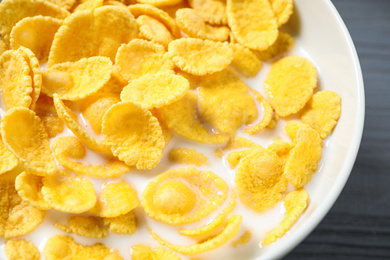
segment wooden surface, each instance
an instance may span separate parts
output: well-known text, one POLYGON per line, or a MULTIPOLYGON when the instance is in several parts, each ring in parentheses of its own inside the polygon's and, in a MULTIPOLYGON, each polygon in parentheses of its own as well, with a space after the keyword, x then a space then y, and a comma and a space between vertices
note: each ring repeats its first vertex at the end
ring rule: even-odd
POLYGON ((352 37, 358 53, 363 73, 365 89, 366 109, 364 132, 358 156, 350 177, 344 189, 334 206, 317 228, 294 250, 284 258, 285 260, 296 259, 314 259, 318 260, 329 259, 352 259, 356 260, 365 259, 390 259, 390 0, 332 0, 344 21, 352 37))

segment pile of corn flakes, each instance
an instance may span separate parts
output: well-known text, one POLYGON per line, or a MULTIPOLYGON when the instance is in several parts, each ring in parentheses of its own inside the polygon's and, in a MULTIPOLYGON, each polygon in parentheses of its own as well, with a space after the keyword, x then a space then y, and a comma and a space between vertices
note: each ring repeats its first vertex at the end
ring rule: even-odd
POLYGON ((282 200, 286 216, 278 226, 270 226, 259 242, 266 246, 281 238, 292 226, 308 206, 309 196, 304 188, 318 168, 324 140, 335 128, 341 112, 341 99, 335 91, 317 91, 317 68, 305 57, 285 55, 294 47, 294 37, 281 29, 293 13, 293 0, 109 0, 3 0, 0 5, 0 80, 3 114, 1 119, 0 158, 0 237, 5 239, 5 253, 8 259, 94 259, 179 259, 209 251, 224 245, 239 247, 253 239, 251 231, 247 229, 242 237, 237 237, 244 215, 234 209, 238 202, 256 214, 269 210, 282 200), (108 247, 102 242, 85 245, 77 241, 77 236, 101 239, 113 233, 136 237, 138 229, 145 229, 161 248, 141 240, 136 244, 128 245, 128 255, 121 255, 117 249, 108 247), (49 237, 42 251, 36 248, 37 241, 26 241, 25 235, 33 231, 55 210, 66 218, 68 223, 50 223, 63 234, 49 237), (192 245, 183 245, 178 241, 170 241, 158 230, 137 224, 139 217, 155 219, 193 241, 192 245), (210 159, 196 148, 207 148, 215 153, 215 160, 226 160, 234 171, 231 188, 222 176, 208 170, 210 159), (291 140, 276 139, 266 148, 238 134, 260 135, 285 121, 285 133, 291 140), (264 83, 264 96, 259 92, 260 86, 248 86, 243 79, 257 76, 264 63, 272 64, 264 83), (145 188, 138 187, 122 176, 141 173, 151 178, 145 188), (189 140, 194 146, 187 148, 168 144, 177 139, 189 140), (171 167, 162 172, 153 171, 166 158, 171 167), (89 154, 99 155, 101 164, 87 163, 89 154), (214 211, 216 217, 203 226, 198 224, 214 211), (198 222, 197 228, 185 225, 198 222), (291 120, 291 114, 301 121, 291 120), (99 188, 95 180, 104 183, 99 188))

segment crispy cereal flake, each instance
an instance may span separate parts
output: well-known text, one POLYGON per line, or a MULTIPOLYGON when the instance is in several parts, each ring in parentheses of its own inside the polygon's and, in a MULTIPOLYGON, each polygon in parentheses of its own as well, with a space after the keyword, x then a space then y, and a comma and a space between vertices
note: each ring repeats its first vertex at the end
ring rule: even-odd
POLYGON ((46 0, 58 6, 67 10, 70 10, 73 5, 75 4, 76 0, 46 0))
POLYGON ((56 227, 61 230, 68 233, 73 233, 84 236, 89 237, 99 238, 106 237, 108 234, 107 228, 104 226, 101 219, 93 216, 71 216, 68 220, 68 226, 66 226, 59 224, 55 224, 56 227))
POLYGON ((262 67, 262 63, 251 50, 239 44, 233 43, 232 42, 229 46, 233 49, 234 53, 234 56, 231 65, 232 66, 245 77, 254 77, 259 72, 262 67))
POLYGON ((294 147, 294 143, 280 140, 277 140, 272 143, 268 145, 267 149, 274 151, 278 156, 281 160, 284 168, 285 165, 290 154, 290 150, 294 147))
POLYGON ((125 234, 129 235, 134 233, 136 231, 137 227, 137 221, 136 216, 133 210, 125 214, 120 215, 116 217, 108 218, 103 218, 104 225, 105 225, 112 231, 119 234, 125 234))
MULTIPOLYGON (((248 149, 239 151, 235 151, 228 154, 227 158, 226 158, 229 163, 231 169, 233 169, 238 165, 241 160, 242 159, 253 152, 254 152, 258 151, 254 148, 250 149, 248 149)), ((253 147, 258 147, 263 148, 259 145, 255 146, 253 147)))
POLYGON ((39 115, 46 130, 48 134, 48 137, 51 138, 57 136, 58 134, 63 132, 64 128, 64 124, 62 120, 56 115, 39 115))
POLYGON ((143 245, 136 245, 132 247, 132 259, 135 260, 180 260, 180 257, 178 256, 174 253, 164 248, 157 248, 153 249, 147 246, 143 245))
POLYGON ((83 2, 75 7, 73 12, 76 12, 86 10, 90 10, 92 11, 99 7, 103 6, 103 0, 87 0, 83 2))
POLYGON ((232 242, 232 246, 234 247, 238 247, 239 246, 247 243, 250 242, 250 241, 252 237, 252 234, 248 229, 245 233, 236 240, 232 242))
POLYGON ((172 6, 180 3, 183 0, 137 0, 137 2, 144 4, 149 4, 157 7, 166 6, 172 6))
POLYGON ((168 156, 170 161, 177 163, 192 164, 199 166, 206 164, 207 164, 207 157, 203 154, 198 152, 194 149, 182 148, 175 148, 170 151, 168 156))
POLYGON ((15 168, 18 164, 18 158, 10 151, 7 148, 4 144, 0 134, 0 175, 10 171, 15 168))
POLYGON ((140 15, 136 20, 139 27, 140 35, 140 37, 144 38, 148 40, 156 42, 162 45, 166 48, 167 48, 168 44, 174 39, 171 33, 166 27, 163 23, 156 19, 147 15, 140 15))
POLYGON ((8 46, 4 39, 0 36, 0 55, 4 52, 10 48, 8 46))
POLYGON ((8 240, 5 244, 5 253, 7 257, 8 260, 40 260, 41 256, 39 251, 34 245, 32 242, 27 242, 27 241, 23 239, 18 239, 20 240, 8 240))
POLYGON ((268 48, 267 49, 262 51, 258 51, 252 50, 253 52, 257 57, 259 59, 263 61, 268 60, 288 51, 294 46, 295 42, 293 37, 289 34, 283 31, 279 31, 278 37, 274 43, 268 48))
POLYGON ((277 18, 278 27, 279 27, 284 24, 288 21, 290 17, 293 12, 293 0, 270 0, 272 7, 273 11, 274 10, 276 18, 277 18))
POLYGON ((218 25, 227 25, 226 5, 226 1, 222 0, 189 0, 189 3, 192 8, 199 14, 200 14, 207 23, 218 25))

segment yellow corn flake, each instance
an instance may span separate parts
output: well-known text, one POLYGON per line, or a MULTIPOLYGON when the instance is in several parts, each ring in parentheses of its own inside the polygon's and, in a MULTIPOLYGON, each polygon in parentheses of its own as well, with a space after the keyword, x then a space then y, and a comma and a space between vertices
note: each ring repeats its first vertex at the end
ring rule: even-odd
POLYGON ((174 19, 171 18, 168 13, 167 13, 160 9, 148 4, 132 4, 134 5, 129 5, 128 8, 132 14, 136 17, 138 17, 141 15, 147 15, 161 22, 165 25, 175 38, 180 38, 181 34, 180 30, 176 24, 174 19))
POLYGON ((269 0, 252 0, 248 1, 234 0, 227 0, 227 11, 228 23, 235 39, 245 47, 256 50, 265 50, 274 43, 278 35, 278 28, 277 21, 271 6, 269 0))
POLYGON ((276 203, 282 199, 282 194, 287 188, 287 182, 283 175, 282 162, 275 152, 262 148, 253 148, 253 151, 242 159, 236 171, 235 180, 239 197, 241 202, 257 212, 261 212, 273 207, 276 203))
POLYGON ((262 120, 257 124, 253 126, 243 130, 243 131, 248 133, 250 134, 254 134, 258 132, 267 127, 270 123, 272 119, 273 114, 273 110, 271 106, 267 100, 257 91, 253 89, 252 90, 252 91, 259 102, 261 102, 263 109, 264 114, 262 120))
POLYGON ((291 192, 287 194, 284 201, 285 213, 285 217, 279 225, 279 226, 273 229, 265 235, 263 242, 262 240, 262 245, 268 245, 273 243, 279 238, 283 236, 292 226, 303 213, 307 207, 309 196, 305 189, 296 190, 291 192))
POLYGON ((59 211, 70 213, 80 213, 85 212, 89 210, 95 206, 96 202, 96 197, 95 190, 92 183, 86 179, 78 177, 74 177, 66 176, 68 177, 58 176, 51 176, 49 177, 44 177, 42 181, 43 181, 43 186, 41 190, 44 198, 49 204, 53 208, 59 211))
POLYGON ((146 41, 147 40, 135 39, 130 42, 126 45, 122 45, 118 50, 116 57, 116 65, 118 72, 122 75, 125 80, 130 81, 138 78, 149 73, 156 73, 160 71, 169 71, 173 69, 173 63, 166 54, 163 46, 159 44, 146 41))
POLYGON ((54 94, 54 102, 57 112, 58 116, 65 124, 75 135, 79 140, 89 148, 94 151, 101 152, 107 154, 111 154, 111 151, 107 143, 103 141, 96 140, 91 136, 81 127, 77 121, 76 115, 67 107, 65 105, 60 99, 57 94, 54 94))
POLYGON ((40 260, 41 256, 39 251, 34 245, 32 242, 27 242, 27 241, 23 239, 18 239, 20 240, 8 240, 5 244, 5 254, 8 260, 40 260))
POLYGON ((312 176, 316 171, 321 157, 322 140, 319 135, 318 132, 310 127, 303 127, 299 128, 294 139, 295 146, 291 150, 284 169, 284 175, 290 183, 296 187, 296 188, 300 188, 307 184, 311 180, 312 176))
POLYGON ((165 223, 176 225, 185 224, 197 221, 201 219, 209 214, 223 203, 227 196, 228 187, 224 180, 215 174, 209 171, 203 172, 191 167, 187 168, 169 170, 157 176, 153 181, 149 182, 142 195, 142 205, 149 216, 165 223))
POLYGON ((103 0, 87 0, 82 3, 78 5, 74 8, 73 12, 83 11, 86 10, 90 10, 92 11, 99 7, 103 6, 103 0))
POLYGON ((113 154, 130 166, 134 165, 139 169, 151 169, 157 166, 162 157, 162 152, 165 147, 164 139, 161 128, 159 124, 158 119, 153 116, 150 111, 145 108, 130 102, 121 102, 112 106, 103 117, 102 130, 105 139, 109 144, 113 154))
POLYGON ((172 244, 164 240, 156 234, 150 230, 151 235, 155 239, 161 244, 169 248, 174 251, 178 252, 185 255, 193 255, 198 254, 212 250, 219 247, 223 245, 236 236, 239 230, 242 219, 242 215, 234 215, 229 218, 225 228, 221 233, 214 237, 202 243, 193 245, 185 246, 181 246, 172 244))
POLYGON ((121 101, 129 101, 140 105, 148 109, 157 108, 168 105, 182 98, 187 92, 189 88, 189 82, 184 77, 168 72, 159 72, 155 74, 147 74, 139 78, 132 81, 125 87, 121 93, 121 101))
POLYGON ((288 21, 290 17, 293 12, 293 0, 270 0, 272 7, 273 11, 274 10, 276 18, 277 18, 278 27, 279 27, 284 24, 288 21))
POLYGON ((217 41, 225 41, 228 39, 230 32, 229 28, 225 26, 216 27, 206 24, 201 15, 197 13, 194 9, 190 8, 182 8, 177 11, 175 16, 176 22, 180 29, 186 34, 190 37, 205 39, 217 41))
POLYGON ((174 39, 172 35, 165 25, 158 20, 147 15, 140 15, 136 20, 138 24, 139 27, 140 37, 160 44, 167 48, 168 44, 174 39))
POLYGON ((197 89, 200 83, 201 77, 193 75, 183 71, 179 71, 178 74, 187 79, 190 85, 190 89, 193 90, 197 89))
POLYGON ((10 44, 13 49, 18 49, 21 45, 31 50, 35 55, 41 64, 47 62, 52 42, 53 42, 54 36, 57 31, 62 24, 63 21, 52 17, 44 16, 37 16, 33 17, 27 17, 18 22, 13 28, 11 32, 10 38, 10 44))
POLYGON ((135 233, 135 232, 137 228, 137 221, 136 216, 134 212, 134 210, 132 210, 125 214, 120 215, 116 217, 108 218, 103 218, 104 225, 105 225, 112 231, 119 234, 125 234, 129 235, 135 233))
POLYGON ((86 246, 76 243, 72 237, 68 236, 54 236, 49 239, 46 244, 44 248, 44 252, 45 258, 47 260, 75 259, 96 259, 109 260, 107 259, 124 260, 118 253, 100 243, 90 246, 86 246))
POLYGON ((292 141, 295 141, 295 138, 299 129, 302 128, 310 128, 310 126, 306 124, 294 121, 289 121, 285 126, 285 131, 292 141))
POLYGON ((149 4, 153 6, 159 7, 168 6, 172 6, 180 3, 183 0, 138 0, 136 1, 142 4, 149 4))
POLYGON ((256 76, 259 71, 262 67, 262 62, 258 59, 254 53, 247 48, 239 44, 231 43, 229 46, 233 49, 234 53, 234 56, 231 65, 232 66, 239 72, 246 77, 252 77, 256 76))
POLYGON ((183 229, 179 230, 179 234, 187 236, 196 237, 200 237, 200 236, 204 239, 199 239, 203 241, 204 241, 209 238, 218 235, 223 229, 223 225, 229 213, 231 213, 235 207, 236 203, 233 199, 229 204, 222 212, 218 214, 218 216, 206 225, 196 229, 183 229))
POLYGON ((62 19, 66 18, 70 14, 66 10, 59 7, 49 2, 42 0, 37 0, 33 1, 29 0, 3 0, 0 5, 0 17, 2 18, 0 21, 0 34, 7 43, 10 39, 10 34, 12 29, 15 24, 21 20, 26 17, 31 17, 39 15, 46 16, 50 16, 55 18, 62 19))
POLYGON ((30 69, 29 65, 21 52, 17 50, 10 50, 4 52, 0 57, 0 83, 3 100, 6 110, 16 107, 20 106, 29 108, 32 103, 32 98, 33 86, 32 79, 30 75, 30 69))
POLYGON ((319 132, 321 138, 323 139, 327 137, 331 132, 336 125, 341 113, 341 98, 335 91, 326 90, 316 93, 308 103, 304 109, 301 118, 302 122, 307 124, 319 132))
POLYGON ((267 49, 262 51, 258 51, 252 50, 252 51, 257 57, 259 59, 263 61, 268 60, 288 51, 294 46, 295 42, 293 37, 289 34, 283 31, 279 31, 279 33, 278 37, 274 43, 267 49))
POLYGON ((2 53, 8 50, 9 50, 9 48, 7 44, 4 39, 0 36, 0 55, 2 55, 2 53))
POLYGON ((260 145, 250 140, 243 137, 233 137, 235 138, 231 138, 224 149, 230 149, 228 150, 235 149, 246 148, 261 147, 260 145))
POLYGON ((180 257, 178 256, 174 253, 164 248, 157 248, 153 249, 147 246, 143 245, 136 245, 131 248, 132 253, 132 259, 135 260, 151 260, 155 259, 162 260, 180 260, 180 257))
POLYGON ((90 209, 90 213, 106 218, 111 218, 120 216, 129 212, 135 208, 139 206, 140 202, 138 198, 135 190, 126 182, 123 181, 118 183, 109 183, 105 184, 98 200, 94 208, 90 209))
POLYGON ((67 10, 70 10, 74 4, 75 4, 76 0, 45 0, 48 1, 58 6, 67 10))
POLYGON ((68 62, 55 65, 51 67, 43 73, 43 83, 42 90, 46 95, 51 96, 55 93, 57 93, 60 99, 71 100, 81 100, 99 91, 109 80, 111 76, 112 67, 112 63, 108 57, 91 57, 89 58, 83 58, 76 62, 68 62))
POLYGON ((12 151, 27 170, 36 175, 46 176, 53 174, 56 169, 56 164, 55 159, 50 148, 50 145, 47 133, 40 119, 33 111, 23 107, 17 107, 7 111, 6 115, 2 118, 1 133, 4 143, 9 150, 12 151))
POLYGON ((73 233, 84 236, 89 237, 100 238, 105 237, 109 234, 107 229, 103 224, 101 219, 96 217, 90 216, 71 216, 68 220, 68 226, 66 226, 59 224, 55 224, 55 228, 56 227, 61 230, 68 233, 73 233))
MULTIPOLYGON (((250 149, 245 150, 230 152, 226 159, 229 163, 231 169, 235 168, 243 158, 252 153, 257 151, 256 148, 252 148, 250 149)), ((253 146, 256 147, 261 148, 261 146, 259 145, 257 146, 253 146)))
POLYGON ((312 96, 313 90, 317 85, 317 74, 316 69, 312 63, 305 58, 296 56, 289 56, 279 60, 272 64, 271 70, 267 76, 267 79, 264 81, 266 93, 270 99, 270 104, 279 116, 284 117, 296 113, 302 109, 312 96))
POLYGON ((48 134, 48 137, 51 138, 56 136, 64 131, 64 124, 63 122, 58 116, 54 115, 39 115, 46 130, 48 134))
POLYGON ((251 239, 252 238, 252 234, 248 229, 245 233, 236 240, 232 242, 232 246, 235 247, 237 247, 244 244, 248 243, 251 239))
POLYGON ((36 113, 41 115, 44 114, 56 114, 57 112, 52 98, 45 95, 46 94, 41 93, 36 103, 35 107, 35 111, 36 113))
POLYGON ((170 161, 177 163, 192 164, 199 166, 206 164, 207 164, 207 157, 203 154, 198 152, 194 149, 180 148, 175 148, 170 151, 168 156, 170 161))
POLYGON ((168 46, 168 52, 170 55, 172 60, 176 66, 182 70, 191 74, 200 76, 217 72, 222 70, 230 64, 233 58, 233 52, 227 43, 215 42, 208 40, 204 40, 193 38, 183 38, 171 42, 168 46))
POLYGON ((154 109, 150 110, 153 116, 157 118, 159 122, 160 126, 162 130, 163 138, 164 138, 165 146, 166 147, 173 136, 165 122, 162 120, 160 115, 157 109, 154 109))
POLYGON ((128 83, 120 74, 116 66, 113 66, 113 68, 110 79, 105 85, 97 94, 112 95, 119 97, 121 92, 123 89, 128 83))
POLYGON ((218 25, 227 25, 226 6, 226 1, 220 0, 189 0, 189 3, 192 8, 199 14, 200 14, 207 23, 218 25))
POLYGON ((92 10, 88 10, 77 12, 67 18, 57 32, 52 45, 49 56, 49 67, 59 63, 68 62, 73 62, 85 57, 100 56, 109 57, 113 62, 115 59, 115 55, 120 45, 138 37, 138 27, 134 18, 127 9, 117 6, 104 6, 92 10))
POLYGON ((32 206, 42 210, 47 210, 51 208, 49 204, 45 201, 42 194, 41 189, 43 185, 41 176, 36 176, 29 173, 25 171, 21 173, 16 177, 15 182, 15 187, 19 195, 23 200, 27 202, 32 206))
POLYGON ((112 159, 107 165, 88 165, 77 162, 72 161, 67 158, 82 159, 85 155, 85 149, 81 142, 75 137, 66 136, 68 137, 60 137, 54 140, 52 147, 55 155, 59 163, 67 169, 77 173, 93 177, 102 178, 115 178, 119 177, 124 173, 130 171, 130 167, 116 159, 112 159))
POLYGON ((7 148, 4 144, 0 134, 0 175, 1 175, 10 171, 14 169, 18 164, 18 158, 10 151, 7 148))
POLYGON ((240 76, 232 68, 228 68, 222 71, 202 77, 201 86, 198 91, 199 97, 200 112, 207 122, 216 127, 218 131, 234 135, 236 131, 241 125, 253 122, 257 117, 257 107, 252 97, 248 92, 248 88, 240 76))
POLYGON ((267 126, 268 129, 274 129, 276 125, 280 118, 275 112, 273 112, 272 117, 268 125, 267 126))
POLYGON ((228 140, 228 136, 217 134, 211 134, 205 127, 201 121, 197 113, 197 95, 192 92, 188 92, 183 98, 176 102, 161 108, 158 110, 162 120, 167 124, 167 126, 178 134, 190 139, 197 141, 201 143, 223 143, 228 140))
POLYGON ((123 3, 119 1, 110 1, 104 0, 103 5, 114 5, 124 7, 125 7, 127 6, 123 3))
POLYGON ((278 156, 281 160, 284 168, 285 165, 289 156, 290 149, 291 150, 294 146, 294 144, 292 143, 280 140, 277 140, 272 143, 268 145, 267 149, 274 151, 278 156))
POLYGON ((7 239, 11 238, 25 235, 33 231, 43 220, 45 216, 45 211, 40 210, 30 205, 26 202, 22 200, 17 193, 13 181, 2 179, 0 182, 0 210, 2 213, 0 216, 0 237, 7 239))

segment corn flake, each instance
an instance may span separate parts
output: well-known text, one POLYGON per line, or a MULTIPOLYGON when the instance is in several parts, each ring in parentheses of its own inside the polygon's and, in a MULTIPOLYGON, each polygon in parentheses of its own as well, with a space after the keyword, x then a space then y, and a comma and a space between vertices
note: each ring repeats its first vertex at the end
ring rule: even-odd
POLYGON ((228 140, 228 136, 217 134, 212 134, 208 132, 208 131, 202 123, 197 113, 197 95, 192 92, 188 92, 183 98, 176 102, 161 108, 158 110, 161 118, 167 125, 171 129, 180 135, 193 140, 197 141, 201 143, 223 143, 228 140))
POLYGON ((20 240, 8 240, 5 244, 5 254, 8 260, 40 260, 41 256, 39 251, 34 245, 32 242, 27 242, 27 241, 23 239, 18 239, 20 240))
POLYGON ((220 0, 189 0, 189 3, 192 8, 199 14, 200 14, 207 23, 218 25, 227 25, 226 6, 226 1, 220 0))
POLYGON ((106 227, 103 225, 102 220, 96 217, 90 216, 71 216, 68 220, 68 226, 66 226, 59 224, 55 224, 55 228, 56 227, 61 230, 68 233, 73 233, 84 236, 89 237, 100 238, 105 237, 108 235, 108 231, 106 227))
POLYGON ((284 24, 288 21, 290 17, 293 12, 293 0, 270 0, 272 7, 273 11, 274 10, 277 21, 279 27, 284 24))
POLYGON ((135 260, 180 260, 180 257, 178 256, 174 253, 164 248, 157 248, 153 249, 147 246, 143 245, 136 245, 132 247, 132 259, 135 260))
POLYGON ((252 238, 252 234, 248 229, 245 233, 236 240, 232 242, 232 246, 235 247, 237 247, 244 244, 248 243, 251 239, 252 238))
POLYGON ((104 225, 105 225, 112 231, 119 234, 125 234, 129 235, 135 233, 135 232, 137 228, 137 221, 136 216, 134 212, 134 210, 132 210, 125 214, 120 215, 116 217, 108 218, 103 218, 104 225))
POLYGON ((138 24, 139 28, 140 37, 152 41, 156 42, 162 45, 166 48, 167 48, 168 44, 174 39, 171 33, 166 27, 165 25, 158 20, 147 15, 140 15, 136 20, 138 24))
POLYGON ((77 0, 46 0, 58 6, 67 10, 70 10, 74 5, 76 1, 77 0))
POLYGON ((183 0, 138 0, 136 1, 142 4, 149 4, 158 7, 168 6, 172 6, 180 3, 183 0))
POLYGON ((279 116, 284 117, 296 113, 302 109, 312 96, 313 90, 317 85, 317 74, 316 69, 310 61, 305 58, 296 56, 289 56, 279 60, 272 64, 271 70, 268 75, 264 83, 266 92, 270 99, 270 104, 279 116))
POLYGON ((14 169, 18 164, 18 158, 10 151, 7 148, 4 144, 0 134, 0 175, 10 171, 14 169))
POLYGON ((233 49, 234 53, 234 56, 231 65, 232 66, 239 72, 246 77, 254 77, 259 72, 262 67, 262 62, 258 59, 254 53, 247 48, 239 44, 231 43, 229 46, 233 49))
POLYGON ((50 67, 56 64, 70 61, 73 62, 85 57, 100 56, 109 57, 113 62, 115 59, 115 55, 120 45, 138 37, 138 27, 134 18, 127 9, 117 6, 104 6, 93 10, 87 10, 74 13, 65 20, 63 25, 59 29, 54 39, 50 52, 48 65, 50 67))
POLYGON ((105 184, 98 200, 94 208, 90 209, 90 213, 106 218, 111 218, 120 216, 129 212, 135 208, 139 206, 140 202, 138 198, 135 190, 126 182, 123 181, 118 183, 111 183, 105 184))
POLYGON ((203 172, 191 167, 187 168, 169 170, 157 176, 153 181, 149 182, 142 195, 142 205, 149 216, 163 222, 170 224, 177 225, 189 223, 197 221, 208 215, 219 206, 223 203, 227 196, 228 187, 224 180, 219 177, 215 174, 209 171, 203 172))
POLYGON ((56 162, 51 150, 47 133, 39 117, 32 111, 23 107, 17 107, 7 111, 6 115, 2 119, 1 130, 1 134, 3 138, 3 141, 7 148, 15 154, 23 165, 32 173, 36 175, 46 176, 53 174, 56 169, 56 162))
POLYGON ((193 164, 200 166, 206 164, 207 164, 207 157, 203 154, 198 152, 194 149, 180 148, 175 148, 170 151, 168 156, 169 160, 176 163, 193 164))
POLYGON ((227 43, 215 42, 208 40, 204 40, 193 38, 183 38, 171 42, 168 46, 168 51, 174 64, 183 71, 200 76, 217 72, 222 70, 230 64, 233 58, 233 52, 227 43))
POLYGON ((92 183, 86 179, 78 177, 73 177, 69 176, 65 177, 59 176, 52 176, 48 177, 43 177, 43 186, 41 191, 45 200, 48 202, 51 207, 59 211, 71 213, 80 213, 85 212, 89 210, 95 206, 96 201, 96 197, 95 190, 92 183))
POLYGON ((62 120, 56 115, 39 115, 44 126, 48 134, 48 138, 52 138, 56 136, 64 131, 64 124, 62 120))
POLYGON ((225 148, 223 149, 230 149, 228 150, 235 149, 246 148, 261 147, 260 145, 250 140, 243 137, 234 137, 229 140, 225 148))
POLYGON ((23 46, 31 50, 35 55, 41 64, 47 62, 52 42, 53 42, 54 36, 57 31, 62 24, 63 21, 52 17, 44 16, 36 16, 34 17, 27 17, 18 22, 13 28, 11 32, 10 39, 11 37, 10 44, 13 49, 19 48, 19 46, 23 46))
POLYGON ((260 131, 268 126, 271 122, 273 115, 273 110, 271 106, 267 100, 257 91, 253 89, 252 90, 252 91, 259 102, 261 102, 263 109, 264 114, 262 120, 257 124, 242 131, 246 132, 250 134, 254 134, 260 131))
POLYGON ((261 212, 273 207, 276 203, 282 199, 282 194, 287 188, 287 182, 283 175, 282 163, 276 153, 270 150, 262 148, 253 148, 252 152, 244 157, 241 161, 236 171, 235 180, 239 197, 241 202, 257 212, 261 212))
POLYGON ((263 241, 262 240, 262 245, 268 245, 275 242, 279 238, 283 236, 292 226, 297 220, 307 207, 308 200, 309 198, 308 194, 305 189, 296 190, 291 192, 287 194, 284 200, 285 213, 285 217, 279 225, 279 226, 273 229, 267 233, 263 241))
POLYGON ((310 126, 306 124, 294 121, 289 121, 285 126, 285 131, 288 136, 289 136, 292 141, 294 141, 298 131, 301 128, 310 128, 310 126))
POLYGON ((9 48, 7 44, 4 39, 0 36, 0 55, 3 55, 1 54, 9 49, 9 48))
POLYGON ((230 240, 235 237, 238 232, 241 223, 242 217, 241 215, 234 215, 229 218, 225 228, 220 234, 202 243, 194 245, 184 246, 180 246, 172 244, 164 240, 156 234, 150 230, 151 235, 155 239, 161 244, 175 251, 185 255, 193 255, 209 251, 219 247, 226 243, 230 240))
POLYGON ((103 6, 103 0, 86 0, 78 5, 74 8, 73 13, 76 12, 81 11, 88 10, 92 11, 99 7, 103 6))
POLYGON ((284 168, 285 165, 289 156, 290 150, 294 147, 294 143, 292 143, 280 140, 277 140, 272 143, 268 145, 267 149, 274 151, 278 156, 281 160, 284 168))
POLYGON ((331 132, 336 125, 341 113, 341 98, 335 91, 326 90, 316 93, 308 103, 304 109, 302 113, 301 118, 302 122, 307 124, 319 132, 321 138, 323 139, 327 137, 331 132))
MULTIPOLYGON (((252 148, 250 149, 238 151, 235 151, 228 154, 227 158, 226 158, 229 164, 231 169, 235 168, 243 158, 252 153, 257 151, 256 148, 252 148)), ((262 148, 259 144, 258 146, 253 146, 255 147, 262 148)))
POLYGON ((283 31, 279 31, 278 37, 277 38, 275 42, 265 50, 261 51, 252 50, 252 51, 257 57, 259 59, 263 61, 271 59, 279 55, 288 51, 294 46, 295 42, 293 37, 289 34, 283 31))
POLYGON ((130 102, 121 102, 114 105, 108 110, 103 119, 102 130, 105 139, 109 144, 113 154, 130 166, 134 165, 139 169, 152 169, 160 162, 165 144, 163 134, 157 118, 152 115, 150 111, 145 108, 130 102))

